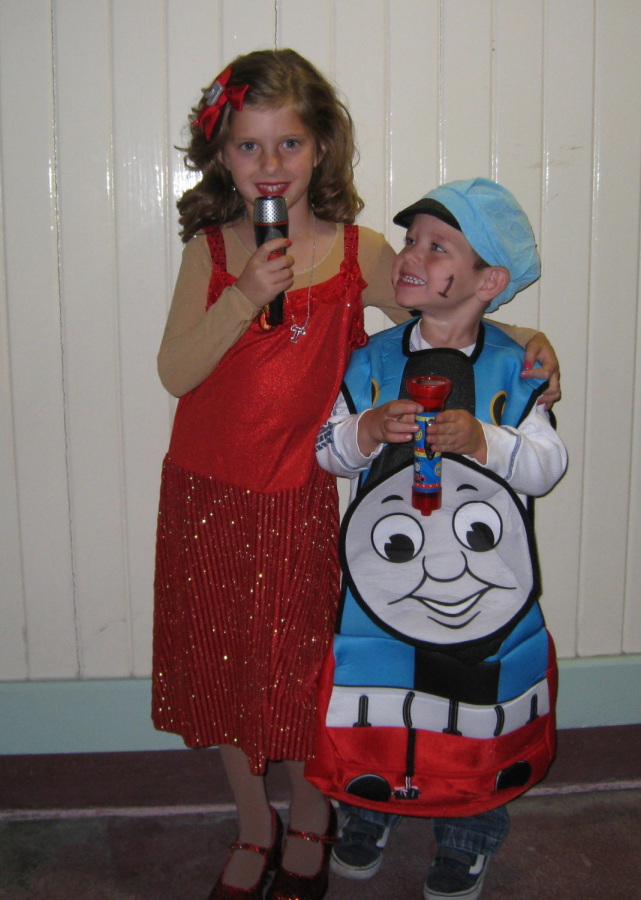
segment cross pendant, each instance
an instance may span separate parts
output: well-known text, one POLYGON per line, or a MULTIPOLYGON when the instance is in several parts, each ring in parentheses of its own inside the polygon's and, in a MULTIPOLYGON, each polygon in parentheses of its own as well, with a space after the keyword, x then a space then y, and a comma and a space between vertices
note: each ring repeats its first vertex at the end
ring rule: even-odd
POLYGON ((292 332, 291 342, 296 343, 298 342, 298 338, 306 333, 306 326, 301 326, 295 323, 294 323, 289 327, 292 332))

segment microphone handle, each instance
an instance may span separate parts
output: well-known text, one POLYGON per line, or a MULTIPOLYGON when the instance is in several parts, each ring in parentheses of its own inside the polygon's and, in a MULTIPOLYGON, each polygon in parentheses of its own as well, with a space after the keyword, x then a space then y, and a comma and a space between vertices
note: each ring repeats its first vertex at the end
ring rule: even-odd
MULTIPOLYGON (((262 246, 266 241, 278 238, 287 238, 288 234, 288 222, 279 223, 275 225, 271 223, 262 223, 254 222, 255 236, 257 247, 262 246)), ((283 323, 284 313, 284 292, 280 292, 268 305, 266 312, 266 321, 271 327, 275 327, 283 323)), ((286 251, 284 247, 283 249, 270 254, 270 258, 280 255, 285 255, 286 251)))
POLYGON ((284 315, 284 300, 285 294, 281 291, 268 305, 266 320, 271 327, 275 327, 283 323, 284 315))

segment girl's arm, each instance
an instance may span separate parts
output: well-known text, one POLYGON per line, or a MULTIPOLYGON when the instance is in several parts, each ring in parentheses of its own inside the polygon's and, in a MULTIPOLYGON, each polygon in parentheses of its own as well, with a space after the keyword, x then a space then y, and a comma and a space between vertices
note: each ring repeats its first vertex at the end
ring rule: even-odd
POLYGON ((363 305, 379 308, 396 324, 408 321, 411 317, 410 311, 400 308, 396 303, 391 278, 392 265, 396 256, 395 252, 382 235, 362 226, 359 230, 359 263, 363 277, 368 286, 363 290, 363 305))
POLYGON ((199 386, 216 367, 226 352, 239 340, 260 310, 280 292, 289 290, 293 280, 292 270, 293 258, 287 253, 270 258, 272 253, 290 245, 286 239, 280 238, 265 243, 246 259, 236 283, 224 289, 217 301, 207 310, 206 305, 212 266, 206 236, 198 236, 186 245, 166 328, 158 357, 158 368, 162 383, 173 396, 180 397, 199 386))
POLYGON ((505 332, 526 350, 523 378, 533 377, 542 378, 549 381, 549 387, 540 397, 538 402, 547 411, 561 398, 559 362, 553 347, 544 333, 523 327, 506 325, 492 319, 492 323, 505 332), (533 366, 538 361, 542 367, 534 371, 533 366))
POLYGON ((504 332, 523 348, 533 339, 538 332, 534 329, 514 325, 510 325, 491 319, 492 324, 499 328, 504 332))
POLYGON ((201 235, 191 240, 185 247, 173 299, 158 356, 158 370, 162 384, 173 396, 180 397, 196 387, 205 380, 225 354, 245 332, 260 310, 233 286, 225 289, 216 303, 206 310, 206 305, 212 266, 206 237, 201 235))

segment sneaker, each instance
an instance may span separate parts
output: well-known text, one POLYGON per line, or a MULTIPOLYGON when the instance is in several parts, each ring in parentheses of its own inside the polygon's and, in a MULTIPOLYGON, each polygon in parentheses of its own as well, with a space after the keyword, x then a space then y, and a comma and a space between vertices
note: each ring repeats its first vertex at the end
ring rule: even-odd
POLYGON ((332 849, 330 867, 333 872, 342 877, 360 880, 365 880, 374 876, 381 866, 383 854, 392 826, 377 824, 363 819, 356 813, 350 813, 338 834, 338 841, 332 849))
POLYGON ((443 846, 439 846, 437 850, 437 857, 428 872, 424 888, 424 900, 438 900, 438 898, 454 898, 458 900, 477 900, 481 895, 489 857, 466 852, 443 846))

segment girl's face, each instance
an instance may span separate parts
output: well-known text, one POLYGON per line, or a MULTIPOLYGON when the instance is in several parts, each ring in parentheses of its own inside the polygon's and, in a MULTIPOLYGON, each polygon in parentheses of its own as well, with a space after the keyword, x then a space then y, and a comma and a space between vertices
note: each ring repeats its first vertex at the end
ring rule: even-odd
POLYGON ((289 210, 308 205, 308 190, 313 168, 317 161, 317 147, 312 133, 301 121, 293 106, 288 104, 276 109, 246 106, 242 111, 232 113, 229 135, 222 153, 222 161, 229 170, 236 188, 251 209, 257 196, 281 195, 286 198, 289 210))

